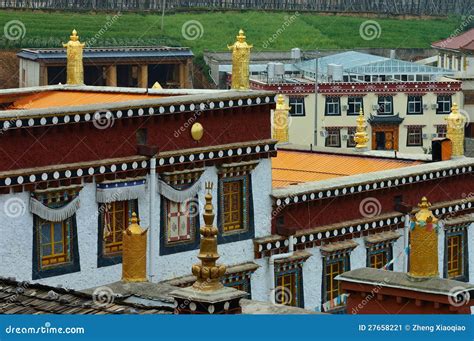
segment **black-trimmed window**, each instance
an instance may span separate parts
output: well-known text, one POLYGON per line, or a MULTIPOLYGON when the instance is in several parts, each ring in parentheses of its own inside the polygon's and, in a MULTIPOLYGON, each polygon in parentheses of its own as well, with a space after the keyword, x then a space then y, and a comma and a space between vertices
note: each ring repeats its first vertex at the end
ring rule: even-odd
POLYGON ((385 95, 380 95, 382 96, 378 96, 378 108, 377 113, 380 115, 392 115, 393 113, 393 96, 385 95))
POLYGON ((291 116, 305 116, 305 97, 301 96, 292 96, 294 97, 289 97, 289 105, 291 108, 289 112, 290 117, 291 116))
POLYGON ((348 106, 347 115, 358 115, 363 107, 363 97, 348 97, 348 106))
MULTIPOLYGON (((33 219, 33 264, 32 279, 34 280, 49 277, 57 276, 80 271, 80 265, 77 233, 76 214, 62 221, 49 221, 34 214, 33 219)), ((78 195, 78 191, 73 190, 44 194, 33 194, 34 198, 41 202, 50 209, 58 209, 70 203, 78 195)))
POLYGON ((218 236, 219 242, 224 243, 253 238, 254 234, 253 209, 253 203, 251 187, 251 179, 250 174, 246 174, 239 176, 221 176, 219 180, 218 195, 218 225, 220 232, 218 236))
POLYGON ((438 95, 437 98, 437 109, 436 113, 439 114, 448 114, 451 112, 452 100, 452 96, 450 95, 438 95))
POLYGON ((392 245, 391 243, 383 243, 371 245, 367 247, 367 267, 378 269, 382 269, 386 266, 386 270, 393 270, 393 264, 389 264, 393 258, 392 245))
POLYGON ((341 116, 340 97, 338 96, 326 96, 325 109, 325 115, 328 116, 341 116))
POLYGON ((302 264, 297 264, 296 266, 283 270, 283 267, 275 267, 275 282, 274 299, 276 304, 281 304, 289 306, 304 308, 303 276, 302 271, 302 264))
POLYGON ((420 126, 408 126, 407 129, 407 146, 423 146, 423 136, 422 127, 420 126))
POLYGON ((355 139, 356 127, 348 127, 347 130, 347 146, 348 148, 352 147, 355 147, 356 145, 355 139))
POLYGON ((350 270, 350 253, 343 252, 343 253, 325 256, 323 259, 322 290, 322 296, 323 304, 330 302, 329 306, 333 307, 335 311, 337 308, 345 305, 345 302, 342 298, 343 291, 339 281, 335 279, 338 275, 350 270))
MULTIPOLYGON (((161 195, 161 222, 160 255, 164 255, 197 249, 200 241, 199 222, 199 201, 197 197, 181 202, 175 202, 166 198, 161 195)), ((178 186, 182 188, 185 186, 178 186)))
POLYGON ((118 264, 122 262, 122 241, 123 233, 128 227, 133 211, 138 215, 138 200, 129 200, 127 201, 117 201, 109 203, 105 203, 99 204, 99 208, 98 255, 98 267, 108 266, 118 264))
POLYGON ((341 137, 340 128, 333 128, 329 127, 331 128, 326 128, 327 133, 326 135, 325 142, 325 146, 328 147, 341 147, 341 137))
POLYGON ((451 227, 445 231, 445 254, 444 277, 455 280, 464 281, 469 281, 468 270, 468 244, 466 227, 451 227))
POLYGON ((437 125, 436 128, 436 133, 438 138, 445 138, 447 134, 447 125, 437 125))
POLYGON ((423 114, 423 100, 421 95, 410 95, 408 96, 407 107, 407 114, 410 115, 418 115, 423 114))

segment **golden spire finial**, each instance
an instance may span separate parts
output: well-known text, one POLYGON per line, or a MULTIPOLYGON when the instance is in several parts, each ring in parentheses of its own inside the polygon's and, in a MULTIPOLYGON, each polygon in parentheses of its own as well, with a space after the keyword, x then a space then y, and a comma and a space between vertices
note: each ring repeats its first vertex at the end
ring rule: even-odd
POLYGON ((232 52, 232 84, 231 88, 239 90, 245 90, 249 89, 249 72, 250 54, 250 50, 253 46, 246 42, 246 35, 245 37, 244 32, 241 28, 238 35, 236 36, 237 40, 233 45, 228 45, 228 47, 232 52))
POLYGON ((464 143, 465 125, 466 119, 459 111, 458 105, 454 102, 451 109, 451 112, 446 119, 447 123, 447 132, 446 137, 451 140, 452 146, 452 157, 459 157, 464 155, 464 143))
POLYGON ((226 273, 226 266, 216 264, 217 259, 219 259, 219 255, 217 249, 217 239, 218 229, 213 224, 215 216, 213 209, 211 192, 213 187, 213 182, 206 182, 205 187, 207 192, 204 199, 206 200, 204 217, 205 225, 200 228, 201 237, 200 250, 198 257, 202 263, 193 265, 192 270, 193 275, 197 277, 197 281, 193 284, 193 288, 200 291, 210 291, 217 290, 223 287, 222 283, 220 281, 221 277, 226 273))
POLYGON ((284 96, 280 93, 277 97, 276 109, 274 110, 273 117, 273 122, 272 126, 273 130, 273 135, 272 137, 280 142, 289 142, 289 111, 291 109, 285 102, 284 96))
POLYGON ((163 89, 161 85, 157 80, 153 85, 152 88, 153 89, 163 89))
POLYGON ((142 229, 139 224, 139 220, 135 212, 133 212, 130 224, 127 229, 123 233, 123 242, 122 265, 122 280, 126 282, 141 282, 146 281, 146 262, 147 240, 147 230, 142 229))
POLYGON ((72 85, 80 85, 84 84, 83 65, 83 49, 85 45, 79 41, 79 37, 76 30, 74 29, 71 34, 69 42, 63 45, 63 47, 67 48, 67 84, 72 85))
POLYGON ((409 274, 412 278, 419 279, 423 279, 438 276, 438 219, 435 217, 430 209, 431 205, 426 197, 423 197, 418 205, 419 209, 412 220, 410 227, 410 269, 409 274))
POLYGON ((367 127, 364 115, 363 109, 361 107, 359 114, 359 115, 356 120, 357 122, 356 132, 354 136, 354 140, 356 143, 356 149, 361 150, 366 149, 367 147, 367 143, 369 139, 368 136, 366 129, 367 127))

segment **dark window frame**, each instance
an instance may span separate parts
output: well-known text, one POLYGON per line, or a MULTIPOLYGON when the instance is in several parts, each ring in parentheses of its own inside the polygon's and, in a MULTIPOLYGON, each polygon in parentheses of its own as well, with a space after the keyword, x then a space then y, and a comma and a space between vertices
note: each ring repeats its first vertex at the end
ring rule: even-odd
POLYGON ((449 228, 445 230, 445 238, 443 274, 443 278, 448 278, 448 238, 452 236, 457 236, 457 235, 461 236, 463 250, 462 248, 462 256, 461 258, 463 262, 462 266, 463 274, 454 278, 449 279, 466 282, 469 282, 469 261, 468 242, 468 238, 467 229, 468 228, 464 227, 458 230, 454 231, 453 232, 453 228, 449 228))
POLYGON ((409 147, 422 147, 423 145, 423 129, 422 127, 414 126, 412 127, 408 126, 407 129, 407 139, 406 146, 409 147), (410 138, 412 134, 410 132, 411 129, 419 129, 420 142, 418 143, 414 142, 410 142, 410 138))
POLYGON ((289 99, 289 105, 290 107, 289 116, 296 117, 302 117, 306 116, 305 105, 305 97, 301 96, 290 96, 289 99))
POLYGON ((326 96, 325 103, 325 116, 341 116, 341 101, 339 96, 326 96), (329 106, 331 105, 337 105, 337 112, 335 113, 329 113, 329 106), (334 102, 331 101, 335 100, 334 101, 334 102))
MULTIPOLYGON (((382 245, 378 244, 374 244, 370 245, 367 246, 367 253, 366 266, 370 268, 374 268, 372 263, 371 262, 371 256, 381 253, 385 253, 386 263, 385 265, 389 263, 393 258, 393 247, 392 243, 387 243, 382 245)), ((393 270, 393 264, 391 264, 385 269, 388 270, 393 270)))
POLYGON ((240 176, 234 176, 230 177, 219 176, 218 191, 218 201, 217 224, 219 230, 218 239, 218 243, 222 244, 255 238, 254 219, 253 214, 254 210, 253 205, 253 200, 252 181, 251 174, 245 174, 240 176), (243 180, 242 199, 245 203, 241 205, 243 211, 242 213, 244 228, 242 229, 236 230, 229 232, 223 232, 223 225, 224 204, 223 195, 223 186, 224 182, 233 181, 238 181, 243 180))
POLYGON ((346 144, 347 148, 351 148, 356 147, 357 144, 354 139, 355 139, 355 134, 357 131, 357 127, 348 127, 347 130, 347 136, 348 136, 346 144))
POLYGON ((442 115, 446 115, 450 113, 451 112, 452 102, 452 95, 438 95, 437 98, 437 102, 436 100, 437 106, 436 113, 442 115), (446 108, 446 103, 449 103, 448 106, 447 110, 445 110, 446 108), (447 97, 449 97, 449 101, 446 100, 447 97), (439 104, 443 103, 442 104, 442 105, 439 104))
POLYGON ((393 96, 391 95, 379 95, 378 98, 377 102, 379 107, 377 110, 377 114, 380 115, 393 115, 394 110, 393 105, 393 96), (385 110, 386 106, 386 102, 390 104, 390 111, 385 110), (389 99, 389 101, 386 101, 386 99, 389 99), (383 111, 380 109, 383 108, 383 111))
POLYGON ((32 260, 33 264, 32 269, 32 279, 34 280, 51 277, 73 273, 80 272, 80 258, 78 245, 77 230, 76 213, 72 216, 64 221, 70 220, 69 240, 70 254, 70 261, 66 263, 54 265, 47 268, 43 269, 41 264, 40 237, 40 224, 43 219, 36 215, 33 215, 33 237, 32 260))
POLYGON ((279 271, 275 268, 274 281, 274 286, 276 290, 278 286, 278 279, 283 276, 290 274, 294 274, 295 278, 295 289, 296 295, 295 300, 296 304, 295 307, 304 308, 304 296, 303 277, 302 264, 298 264, 295 268, 287 269, 289 270, 279 271))
POLYGON ((361 108, 363 109, 364 105, 363 96, 349 96, 348 98, 348 102, 347 107, 348 105, 347 114, 349 116, 354 116, 359 115, 360 111, 360 107, 361 108), (360 102, 358 104, 355 100, 360 100, 360 102), (354 111, 351 111, 351 106, 352 106, 354 111), (354 100, 353 101, 352 105, 350 100, 354 100), (357 107, 359 107, 359 110, 357 110, 357 107))
POLYGON ((325 147, 341 148, 341 129, 339 128, 334 129, 336 128, 327 129, 326 127, 327 135, 325 138, 325 147), (335 145, 330 145, 329 143, 329 139, 332 132, 335 136, 337 132, 338 139, 338 143, 335 145))
POLYGON ((423 115, 424 111, 423 110, 423 96, 421 95, 408 95, 407 102, 407 115, 423 115), (415 106, 415 111, 411 111, 410 108, 411 104, 415 106), (419 111, 416 111, 416 106, 419 105, 419 111), (412 99, 419 99, 419 101, 410 101, 412 99), (413 102, 415 102, 415 103, 414 105, 413 102), (418 104, 416 104, 416 103, 420 103, 418 104))
MULTIPOLYGON (((345 252, 340 254, 336 257, 331 255, 323 256, 322 282, 321 289, 321 296, 323 304, 329 301, 327 290, 326 275, 327 265, 341 261, 343 261, 343 272, 350 271, 351 267, 350 260, 350 252, 345 252)), ((341 309, 345 309, 345 305, 343 305, 334 308, 334 311, 337 311, 341 309)), ((320 310, 323 311, 322 305, 320 310)))

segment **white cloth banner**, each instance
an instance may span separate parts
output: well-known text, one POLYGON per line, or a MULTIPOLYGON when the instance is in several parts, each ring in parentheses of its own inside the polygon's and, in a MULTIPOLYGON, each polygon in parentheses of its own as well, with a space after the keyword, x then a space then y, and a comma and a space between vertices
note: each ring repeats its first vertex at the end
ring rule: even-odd
POLYGON ((134 200, 145 195, 145 183, 143 182, 135 185, 129 182, 127 186, 122 185, 118 187, 113 186, 106 188, 96 188, 96 199, 98 203, 108 203, 117 201, 121 201, 134 200))
POLYGON ((158 180, 158 184, 157 188, 157 192, 169 200, 179 203, 184 202, 190 199, 194 198, 200 189, 201 183, 198 179, 192 186, 186 189, 182 190, 178 190, 169 185, 165 182, 161 180, 158 180))
POLYGON ((74 215, 77 210, 80 206, 79 196, 78 196, 67 204, 59 208, 51 208, 43 204, 43 203, 32 197, 30 199, 30 212, 36 215, 45 220, 53 222, 58 222, 63 221, 70 217, 74 215))

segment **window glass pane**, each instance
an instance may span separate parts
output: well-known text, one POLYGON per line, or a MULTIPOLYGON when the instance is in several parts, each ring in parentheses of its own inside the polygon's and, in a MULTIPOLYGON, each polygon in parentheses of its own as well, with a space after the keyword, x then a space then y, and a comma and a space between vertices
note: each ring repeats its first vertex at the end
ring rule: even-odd
POLYGON ((43 257, 45 256, 49 256, 53 253, 52 252, 51 244, 46 244, 48 245, 43 245, 42 248, 42 253, 43 257))
POLYGON ((55 223, 54 224, 54 241, 57 242, 63 241, 63 226, 62 222, 57 222, 55 223))
POLYGON ((62 254, 64 252, 63 247, 63 243, 56 243, 54 246, 54 253, 57 254, 62 254))
POLYGON ((51 243, 51 224, 48 222, 46 222, 41 225, 41 243, 44 244, 51 243))

